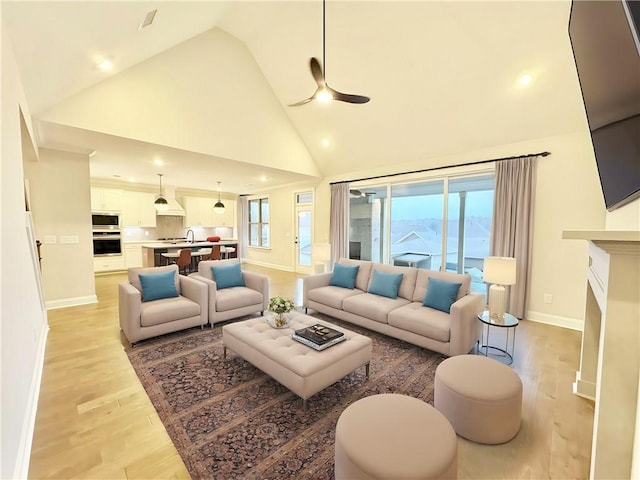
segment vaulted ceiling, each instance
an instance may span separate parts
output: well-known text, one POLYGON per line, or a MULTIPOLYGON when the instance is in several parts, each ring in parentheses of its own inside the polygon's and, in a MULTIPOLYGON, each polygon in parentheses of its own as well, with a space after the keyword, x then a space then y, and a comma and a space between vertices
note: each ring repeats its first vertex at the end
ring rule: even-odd
POLYGON ((337 90, 369 96, 371 101, 365 105, 311 103, 296 108, 287 105, 311 96, 316 87, 308 67, 310 57, 322 58, 322 1, 263 1, 158 2, 2 2, 2 20, 13 45, 29 105, 35 120, 40 145, 85 153, 95 150, 90 162, 93 177, 129 179, 154 185, 157 173, 164 173, 168 184, 213 190, 220 180, 226 192, 249 193, 278 185, 322 177, 347 177, 354 172, 381 170, 395 171, 404 164, 432 167, 439 157, 585 129, 585 119, 567 31, 570 1, 328 1, 326 7, 326 81, 337 90), (152 25, 138 30, 147 12, 158 9, 152 25), (95 66, 104 59, 112 60, 112 70, 105 73, 95 66), (531 75, 532 82, 525 87, 518 82, 525 73, 531 75), (158 156, 166 161, 161 168, 152 163, 158 156))

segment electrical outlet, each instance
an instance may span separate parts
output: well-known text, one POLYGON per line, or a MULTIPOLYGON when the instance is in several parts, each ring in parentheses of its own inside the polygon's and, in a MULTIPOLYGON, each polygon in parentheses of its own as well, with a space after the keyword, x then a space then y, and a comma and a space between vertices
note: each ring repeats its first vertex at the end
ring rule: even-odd
POLYGON ((549 304, 553 303, 553 298, 552 294, 544 294, 544 298, 543 296, 544 302, 545 304, 549 304))
POLYGON ((56 244, 57 242, 57 238, 55 235, 51 236, 52 235, 45 235, 44 238, 44 243, 47 244, 56 244))

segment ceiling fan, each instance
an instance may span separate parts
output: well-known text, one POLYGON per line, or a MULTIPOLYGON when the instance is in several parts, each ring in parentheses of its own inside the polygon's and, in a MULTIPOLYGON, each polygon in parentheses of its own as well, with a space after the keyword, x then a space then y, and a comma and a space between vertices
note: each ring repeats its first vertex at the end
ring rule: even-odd
POLYGON ((325 50, 325 6, 326 0, 323 0, 323 55, 322 62, 325 68, 324 72, 318 60, 314 57, 310 59, 310 69, 313 77, 317 84, 317 89, 311 97, 288 106, 300 106, 315 100, 326 102, 333 100, 356 104, 363 104, 370 101, 369 97, 358 95, 342 93, 330 87, 326 82, 325 75, 326 71, 325 50))

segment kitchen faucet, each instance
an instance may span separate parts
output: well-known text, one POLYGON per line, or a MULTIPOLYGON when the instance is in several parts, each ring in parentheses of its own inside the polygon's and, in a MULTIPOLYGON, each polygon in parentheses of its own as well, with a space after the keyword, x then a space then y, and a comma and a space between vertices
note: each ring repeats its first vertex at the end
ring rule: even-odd
POLYGON ((187 232, 186 236, 187 240, 187 243, 194 243, 195 241, 195 235, 192 229, 188 229, 187 232), (191 234, 191 240, 189 240, 189 234, 191 234))

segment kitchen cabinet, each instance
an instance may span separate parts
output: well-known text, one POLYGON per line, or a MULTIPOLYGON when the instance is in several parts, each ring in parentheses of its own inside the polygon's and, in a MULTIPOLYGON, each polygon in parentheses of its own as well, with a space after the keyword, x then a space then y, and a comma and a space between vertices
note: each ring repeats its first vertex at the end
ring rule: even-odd
POLYGON ((225 212, 222 214, 217 214, 214 212, 213 216, 214 226, 234 227, 236 226, 237 204, 237 200, 222 199, 222 202, 225 206, 225 212))
POLYGON ((184 198, 186 215, 185 220, 185 226, 190 227, 218 227, 222 226, 229 227, 236 227, 236 216, 237 200, 222 199, 222 202, 225 206, 225 211, 222 215, 214 212, 213 207, 218 198, 210 197, 193 197, 185 196, 184 198))
POLYGON ((213 206, 217 200, 215 198, 203 197, 196 197, 184 196, 185 220, 185 227, 214 227, 214 220, 213 206))
POLYGON ((114 212, 120 212, 122 208, 122 190, 118 189, 109 188, 91 187, 91 204, 92 212, 105 212, 109 213, 114 212))
POLYGON ((143 265, 142 244, 125 244, 124 248, 125 266, 127 268, 142 267, 143 265))
POLYGON ((123 191, 122 196, 122 207, 121 222, 122 226, 152 227, 156 227, 156 211, 153 205, 156 195, 152 193, 145 192, 123 191))
POLYGON ((108 256, 94 257, 94 273, 97 273, 113 271, 120 271, 125 270, 125 257, 122 255, 115 256, 108 256))

